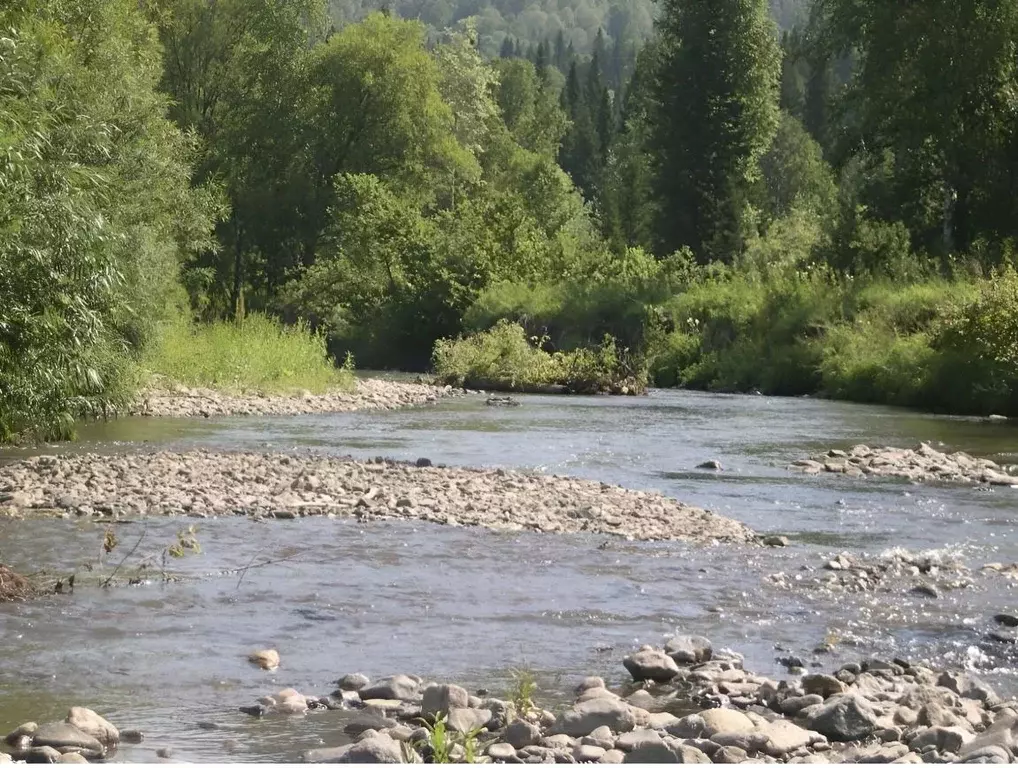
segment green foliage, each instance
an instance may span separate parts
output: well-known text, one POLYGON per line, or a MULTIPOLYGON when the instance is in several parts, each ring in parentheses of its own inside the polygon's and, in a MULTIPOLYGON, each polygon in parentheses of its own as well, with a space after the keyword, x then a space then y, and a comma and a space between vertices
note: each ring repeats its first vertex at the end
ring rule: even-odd
POLYGON ((477 763, 481 753, 478 738, 483 729, 478 728, 464 734, 457 734, 449 729, 445 715, 439 715, 433 721, 423 720, 423 724, 428 732, 428 739, 414 745, 428 756, 427 762, 439 764, 458 763, 477 763))
POLYGON ((238 390, 256 390, 268 392, 291 392, 306 390, 319 393, 336 388, 350 388, 354 382, 347 369, 337 369, 326 353, 325 341, 321 334, 312 334, 305 325, 284 326, 277 321, 258 314, 251 314, 238 321, 224 321, 203 325, 193 325, 180 321, 169 324, 158 341, 141 362, 146 373, 180 384, 238 390))
POLYGON ((435 31, 440 31, 470 17, 476 18, 480 48, 487 57, 497 55, 506 39, 522 42, 528 49, 549 41, 562 34, 563 43, 582 53, 590 53, 600 30, 606 32, 620 45, 636 46, 651 34, 655 12, 653 0, 561 0, 556 3, 536 3, 526 4, 509 0, 430 0, 424 3, 417 0, 398 0, 386 3, 381 0, 330 0, 333 18, 340 24, 361 20, 367 13, 383 8, 402 18, 419 19, 435 31))
POLYGON ((433 359, 436 376, 444 382, 457 386, 508 391, 544 391, 551 387, 561 387, 570 392, 587 394, 606 393, 638 394, 646 387, 646 374, 625 350, 619 350, 614 339, 606 335, 599 346, 567 352, 548 352, 540 346, 548 340, 535 337, 529 337, 521 326, 503 320, 489 330, 459 339, 444 339, 436 342, 433 359))
POLYGON ((761 176, 766 193, 764 207, 771 218, 778 218, 788 215, 795 208, 805 209, 821 215, 829 215, 836 202, 837 190, 832 171, 824 158, 820 147, 798 120, 787 113, 782 113, 776 134, 770 148, 760 159, 761 176))
POLYGON ((658 28, 662 47, 654 84, 654 106, 651 116, 651 147, 655 165, 654 187, 659 206, 658 239, 662 253, 688 246, 701 261, 715 260, 729 262, 743 250, 744 217, 750 187, 759 174, 758 161, 771 144, 778 126, 778 92, 781 58, 775 27, 762 0, 665 0, 658 28))
POLYGON ((1018 216, 1012 180, 1017 166, 1014 114, 1018 72, 1014 54, 1018 33, 1018 4, 992 0, 934 0, 904 7, 878 0, 818 0, 815 11, 819 40, 831 57, 851 52, 855 64, 842 110, 851 117, 843 133, 846 140, 866 145, 871 152, 890 151, 894 166, 893 193, 899 214, 917 245, 946 253, 968 250, 979 235, 1015 236, 1018 216))
POLYGON ((632 351, 643 348, 657 321, 656 307, 690 278, 691 266, 688 255, 680 253, 666 260, 656 260, 640 248, 633 248, 620 255, 600 255, 596 263, 584 265, 563 280, 530 284, 507 282, 496 283, 480 293, 463 318, 467 330, 482 331, 494 326, 500 319, 509 319, 523 326, 531 335, 546 336, 552 349, 573 350, 596 346, 607 334, 632 351))
POLYGON ((852 278, 811 262, 809 236, 788 237, 790 222, 778 221, 736 268, 702 267, 683 292, 663 304, 670 331, 651 337, 648 352, 652 377, 659 386, 684 386, 725 391, 759 390, 769 394, 822 394, 837 398, 966 413, 1015 413, 1018 408, 1018 279, 1010 268, 988 279, 944 278, 916 271, 911 279, 902 273, 861 272, 852 278))
POLYGON ((525 718, 537 708, 533 697, 537 690, 537 684, 533 673, 530 669, 522 668, 510 670, 513 682, 508 692, 507 698, 512 707, 512 711, 517 718, 525 718))
POLYGON ((210 245, 212 199, 189 185, 191 145, 164 116, 165 102, 155 89, 161 70, 158 42, 135 5, 127 0, 94 0, 65 4, 18 0, 0 9, 0 155, 3 171, 0 177, 0 441, 28 433, 40 437, 69 437, 76 418, 107 414, 131 396, 131 351, 144 345, 171 304, 179 260, 184 253, 210 245))
POLYGON ((940 344, 989 363, 1001 366, 1011 371, 1018 371, 1018 274, 1013 267, 1009 266, 982 283, 978 294, 960 303, 948 317, 939 336, 940 344))

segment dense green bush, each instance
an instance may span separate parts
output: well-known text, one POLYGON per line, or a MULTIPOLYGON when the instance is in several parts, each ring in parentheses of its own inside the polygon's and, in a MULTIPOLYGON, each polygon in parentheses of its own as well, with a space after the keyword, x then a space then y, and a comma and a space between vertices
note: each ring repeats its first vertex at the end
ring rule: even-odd
POLYGON ((131 354, 144 346, 170 305, 180 260, 184 253, 211 246, 212 196, 190 187, 191 143, 165 116, 166 101, 155 89, 161 73, 160 49, 154 33, 131 0, 86 0, 66 4, 13 0, 0 9, 0 273, 0 442, 27 433, 42 437, 69 437, 76 418, 106 414, 129 398, 133 382, 131 354))
POLYGON ((636 394, 645 390, 647 381, 646 372, 630 356, 626 350, 620 350, 613 338, 605 337, 599 345, 570 352, 548 352, 540 346, 545 339, 528 336, 526 330, 517 324, 504 320, 488 330, 462 338, 439 340, 435 346, 433 361, 436 376, 443 382, 457 386, 507 391, 563 391, 592 394, 601 393, 636 394))

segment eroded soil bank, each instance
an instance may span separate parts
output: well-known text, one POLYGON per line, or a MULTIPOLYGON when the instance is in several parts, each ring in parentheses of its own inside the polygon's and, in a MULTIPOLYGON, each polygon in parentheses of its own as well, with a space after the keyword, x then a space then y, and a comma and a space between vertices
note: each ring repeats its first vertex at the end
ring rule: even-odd
POLYGON ((501 470, 479 470, 431 466, 427 458, 411 464, 379 459, 367 461, 311 455, 219 452, 199 450, 182 453, 161 452, 144 454, 39 456, 0 467, 0 511, 15 515, 50 513, 85 516, 182 515, 201 517, 235 514, 289 518, 317 515, 353 516, 365 520, 404 519, 514 531, 603 533, 643 540, 670 540, 748 542, 756 538, 746 525, 651 492, 632 491, 613 485, 574 478, 501 470))

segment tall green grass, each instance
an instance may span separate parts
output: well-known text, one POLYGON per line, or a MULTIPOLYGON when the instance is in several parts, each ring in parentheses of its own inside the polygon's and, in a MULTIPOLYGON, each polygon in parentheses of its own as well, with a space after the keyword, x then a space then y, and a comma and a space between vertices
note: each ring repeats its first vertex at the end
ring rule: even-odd
POLYGON ((327 353, 324 336, 312 333, 304 324, 288 326, 264 315, 251 314, 238 322, 222 321, 209 324, 190 324, 179 319, 165 327, 160 339, 152 345, 140 366, 149 376, 162 377, 183 385, 207 387, 235 391, 254 390, 270 393, 284 393, 302 390, 320 393, 333 389, 352 389, 354 382, 349 366, 337 367, 327 353))
POLYGON ((758 271, 739 268, 705 272, 663 306, 671 331, 654 339, 648 354, 654 384, 724 391, 758 391, 780 395, 817 394, 838 399, 913 407, 941 412, 1018 415, 1018 275, 1009 270, 984 278, 961 276, 950 279, 934 276, 904 282, 871 276, 848 277, 826 269, 806 269, 785 264, 758 271))

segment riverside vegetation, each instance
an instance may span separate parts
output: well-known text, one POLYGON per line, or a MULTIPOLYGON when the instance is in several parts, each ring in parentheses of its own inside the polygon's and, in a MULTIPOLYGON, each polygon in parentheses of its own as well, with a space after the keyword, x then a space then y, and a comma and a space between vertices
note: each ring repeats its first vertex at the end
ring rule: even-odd
POLYGON ((1018 280, 1014 268, 1016 221, 1018 8, 985 0, 937 1, 899 12, 876 0, 682 2, 666 0, 651 21, 643 4, 593 3, 543 16, 480 3, 474 20, 436 6, 426 25, 356 6, 319 0, 152 0, 13 0, 0 12, 0 438, 69 436, 75 419, 123 411, 153 367, 192 384, 319 391, 333 382, 329 359, 372 367, 429 368, 450 381, 482 380, 508 388, 557 385, 571 391, 640 391, 645 383, 780 394, 810 393, 964 413, 1017 414, 1018 280), (257 313, 305 331, 279 331, 257 313), (542 17, 549 23, 544 40, 534 38, 542 17), (259 344, 275 333, 281 346, 259 344))

